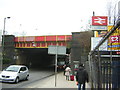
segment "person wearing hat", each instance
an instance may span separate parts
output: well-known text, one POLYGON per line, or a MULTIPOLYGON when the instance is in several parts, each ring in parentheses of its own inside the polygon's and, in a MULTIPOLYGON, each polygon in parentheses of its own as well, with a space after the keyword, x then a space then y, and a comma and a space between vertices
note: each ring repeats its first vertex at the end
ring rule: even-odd
POLYGON ((89 80, 89 79, 87 71, 85 70, 83 64, 80 64, 79 67, 79 69, 76 74, 76 83, 78 86, 78 90, 82 90, 80 89, 85 90, 85 83, 90 81, 89 80))

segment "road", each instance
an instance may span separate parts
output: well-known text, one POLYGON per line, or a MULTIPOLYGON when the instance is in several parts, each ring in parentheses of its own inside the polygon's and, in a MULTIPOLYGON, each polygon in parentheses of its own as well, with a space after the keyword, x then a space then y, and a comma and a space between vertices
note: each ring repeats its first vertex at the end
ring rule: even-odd
POLYGON ((48 69, 43 69, 45 70, 41 69, 32 69, 29 71, 30 75, 29 80, 27 81, 21 81, 17 84, 13 83, 2 83, 2 88, 25 88, 25 86, 28 86, 30 84, 43 79, 46 77, 50 76, 54 74, 54 70, 48 69))

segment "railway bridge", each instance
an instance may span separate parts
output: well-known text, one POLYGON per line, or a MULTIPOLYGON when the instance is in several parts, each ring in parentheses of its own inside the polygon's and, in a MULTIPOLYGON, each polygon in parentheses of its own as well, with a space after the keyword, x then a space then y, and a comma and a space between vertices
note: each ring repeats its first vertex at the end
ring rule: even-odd
POLYGON ((15 43, 15 48, 48 48, 49 45, 55 45, 64 46, 68 47, 68 43, 71 39, 71 35, 54 35, 52 36, 29 36, 15 37, 15 41, 14 39, 15 43))
MULTIPOLYGON (((67 54, 69 54, 69 50, 70 44, 72 37, 72 35, 48 35, 46 36, 25 36, 13 37, 12 40, 13 38, 14 52, 15 50, 14 55, 12 54, 11 55, 10 57, 14 58, 14 63, 17 64, 24 64, 28 66, 37 67, 39 66, 40 67, 53 65, 55 60, 55 55, 49 55, 48 52, 48 46, 51 45, 66 46, 67 48, 67 54)), ((11 53, 12 53, 12 50, 7 51, 8 49, 7 50, 8 46, 7 48, 9 42, 10 42, 10 36, 9 36, 5 36, 6 40, 5 41, 5 52, 10 54, 11 53), (7 38, 8 37, 9 37, 9 39, 7 38)), ((68 60, 65 58, 68 56, 64 55, 60 55, 59 57, 58 55, 58 61, 63 61, 68 60)), ((8 55, 7 53, 6 55, 8 55)), ((65 61, 67 62, 69 61, 65 61)))

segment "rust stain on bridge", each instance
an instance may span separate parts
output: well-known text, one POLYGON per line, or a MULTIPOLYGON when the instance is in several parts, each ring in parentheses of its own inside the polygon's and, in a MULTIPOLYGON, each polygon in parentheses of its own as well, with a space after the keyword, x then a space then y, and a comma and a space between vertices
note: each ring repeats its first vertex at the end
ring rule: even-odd
POLYGON ((48 48, 49 45, 55 45, 64 46, 68 46, 68 42, 70 42, 72 38, 72 35, 51 35, 47 36, 29 36, 15 37, 15 41, 14 39, 15 44, 15 48, 48 48))

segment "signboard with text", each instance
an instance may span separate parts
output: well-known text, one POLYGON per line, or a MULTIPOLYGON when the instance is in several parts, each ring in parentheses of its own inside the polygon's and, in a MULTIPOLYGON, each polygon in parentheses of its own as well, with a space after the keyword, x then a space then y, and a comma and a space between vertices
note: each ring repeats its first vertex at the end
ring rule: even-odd
POLYGON ((97 31, 98 29, 98 31, 102 30, 103 31, 107 31, 107 26, 91 26, 91 30, 93 30, 97 31))

